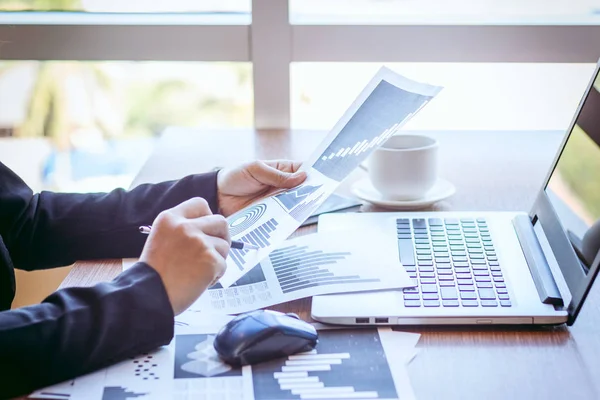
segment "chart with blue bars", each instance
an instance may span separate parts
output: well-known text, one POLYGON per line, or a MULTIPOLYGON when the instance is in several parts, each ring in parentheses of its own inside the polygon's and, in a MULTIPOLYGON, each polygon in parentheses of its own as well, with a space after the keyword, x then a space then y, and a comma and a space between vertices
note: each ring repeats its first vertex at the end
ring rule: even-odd
POLYGON ((320 399, 398 399, 398 394, 382 341, 376 329, 369 328, 356 330, 319 330, 319 342, 313 351, 289 356, 257 364, 252 366, 252 378, 255 399, 270 400, 320 399))
POLYGON ((336 264, 340 261, 345 259, 353 253, 349 252, 325 252, 320 250, 314 251, 310 251, 307 246, 289 246, 273 251, 269 256, 282 291, 284 293, 288 293, 317 286, 321 286, 356 283, 365 283, 380 282, 380 280, 371 278, 367 279, 355 274, 341 274, 333 272, 328 267, 336 264))
MULTIPOLYGON (((275 218, 271 218, 248 233, 240 238, 241 241, 255 245, 261 248, 267 247, 271 244, 270 240, 272 231, 273 233, 279 224, 275 218)), ((230 249, 230 255, 235 264, 240 270, 244 271, 246 262, 244 258, 247 253, 255 250, 237 249, 230 249)))
POLYGON ((105 387, 103 393, 102 400, 121 400, 132 399, 140 397, 145 397, 150 393, 137 393, 133 391, 129 391, 127 388, 115 386, 116 387, 105 387))
POLYGON ((340 182, 345 178, 367 158, 370 153, 396 132, 403 122, 420 110, 432 97, 406 91, 382 80, 363 103, 336 137, 315 162, 312 167, 333 180, 340 182))

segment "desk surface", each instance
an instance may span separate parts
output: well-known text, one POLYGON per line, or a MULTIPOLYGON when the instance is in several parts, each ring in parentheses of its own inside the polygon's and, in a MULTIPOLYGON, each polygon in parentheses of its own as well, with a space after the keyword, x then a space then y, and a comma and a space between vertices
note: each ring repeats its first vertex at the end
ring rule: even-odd
MULTIPOLYGON (((447 327, 409 327, 405 330, 421 333, 420 353, 409 366, 409 372, 417 398, 422 399, 542 398, 547 399, 585 399, 600 398, 600 381, 595 376, 600 369, 600 290, 595 285, 574 327, 511 328, 447 327)), ((441 143, 441 174, 457 186, 456 196, 429 208, 435 210, 528 210, 541 185, 562 137, 559 132, 427 132, 441 143)), ((155 151, 139 174, 134 184, 180 178, 185 175, 209 170, 218 166, 228 166, 256 158, 289 158, 304 159, 324 136, 326 132, 294 131, 207 131, 187 129, 171 129, 165 133, 157 145, 155 151)), ((121 271, 120 259, 77 263, 61 287, 90 285, 113 278, 121 271)), ((305 319, 310 319, 310 298, 274 306, 278 310, 295 312, 305 319)), ((348 194, 351 183, 364 176, 362 171, 357 171, 340 187, 340 192, 348 194)), ((373 206, 366 206, 365 211, 381 211, 373 206)))

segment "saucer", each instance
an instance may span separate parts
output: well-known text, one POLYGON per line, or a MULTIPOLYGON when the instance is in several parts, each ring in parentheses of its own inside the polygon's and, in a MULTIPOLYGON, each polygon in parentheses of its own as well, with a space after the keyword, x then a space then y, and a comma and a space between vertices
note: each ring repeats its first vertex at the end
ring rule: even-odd
POLYGON ((439 178, 433 187, 422 198, 411 200, 395 200, 387 199, 373 187, 369 179, 365 178, 353 184, 352 191, 355 195, 361 199, 382 207, 398 210, 412 210, 424 208, 453 195, 456 190, 453 184, 444 179, 439 178))

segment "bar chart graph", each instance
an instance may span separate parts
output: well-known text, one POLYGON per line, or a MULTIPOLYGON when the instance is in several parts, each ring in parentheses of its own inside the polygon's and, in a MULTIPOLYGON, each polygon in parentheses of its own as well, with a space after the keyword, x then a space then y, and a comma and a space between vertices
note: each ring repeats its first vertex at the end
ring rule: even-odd
MULTIPOLYGON (((241 241, 255 245, 261 248, 267 247, 271 244, 270 240, 271 234, 279 224, 274 217, 264 223, 258 226, 245 235, 240 238, 241 241)), ((246 264, 245 255, 254 250, 236 249, 231 249, 229 253, 230 256, 236 265, 240 270, 244 271, 244 265, 246 264)))
POLYGON ((421 109, 432 97, 426 96, 404 90, 382 80, 363 103, 336 137, 314 163, 313 167, 324 175, 336 181, 340 182, 362 162, 378 147, 399 130, 403 124, 421 109))
POLYGON ((357 274, 343 274, 332 272, 330 267, 347 258, 352 253, 348 252, 325 252, 320 250, 310 251, 307 246, 295 246, 295 245, 275 250, 269 256, 270 260, 283 293, 288 293, 317 286, 322 286, 355 283, 364 283, 381 282, 376 278, 364 278, 357 274))
POLYGON ((255 399, 273 400, 304 399, 398 399, 397 393, 385 353, 377 329, 362 329, 360 330, 340 330, 332 331, 320 330, 319 335, 319 342, 315 350, 256 365, 252 369, 254 392, 255 399))

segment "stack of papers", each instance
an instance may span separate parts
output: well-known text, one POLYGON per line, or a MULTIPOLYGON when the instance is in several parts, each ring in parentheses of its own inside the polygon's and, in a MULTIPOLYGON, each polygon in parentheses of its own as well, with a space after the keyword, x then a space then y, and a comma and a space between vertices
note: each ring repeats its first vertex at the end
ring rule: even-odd
MULTIPOLYGON (((287 241, 277 248, 229 288, 225 288, 219 283, 209 289, 189 308, 195 312, 235 314, 267 307, 291 300, 325 294, 392 289, 415 286, 413 281, 399 263, 397 254, 387 251, 390 247, 390 240, 395 241, 395 235, 363 235, 353 232, 345 233, 333 232, 331 233, 317 233, 296 238, 287 241)), ((127 269, 137 261, 129 259, 123 261, 123 268, 127 269)))
POLYGON ((230 317, 210 318, 211 324, 194 324, 194 319, 188 315, 186 325, 177 327, 175 336, 170 344, 154 352, 135 357, 94 373, 33 393, 32 398, 105 400, 122 399, 224 399, 263 400, 312 399, 415 399, 406 368, 416 353, 416 345, 419 339, 419 334, 399 332, 389 328, 325 329, 319 325, 319 343, 313 351, 307 352, 251 366, 236 368, 222 362, 213 348, 214 337, 221 325, 227 323, 230 317))

